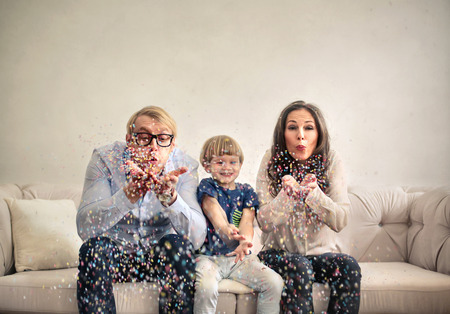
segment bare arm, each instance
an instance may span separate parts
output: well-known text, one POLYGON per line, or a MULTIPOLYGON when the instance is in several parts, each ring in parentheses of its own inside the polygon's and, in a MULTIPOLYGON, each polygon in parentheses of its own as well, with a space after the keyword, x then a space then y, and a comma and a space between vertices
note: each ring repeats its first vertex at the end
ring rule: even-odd
POLYGON ((232 252, 226 255, 229 256, 236 256, 235 263, 239 261, 239 260, 243 260, 245 256, 251 254, 250 249, 253 245, 252 241, 254 233, 253 227, 253 223, 255 216, 255 210, 248 208, 243 208, 243 212, 239 226, 240 235, 246 238, 239 241, 240 243, 238 247, 232 252))
POLYGON ((202 200, 202 209, 204 213, 209 220, 213 225, 220 238, 228 245, 231 241, 236 240, 240 241, 246 238, 239 234, 239 229, 232 224, 228 222, 224 211, 216 199, 208 195, 205 195, 202 200))
POLYGON ((240 223, 239 224, 239 233, 244 236, 245 236, 246 240, 245 241, 251 242, 253 239, 254 232, 253 227, 253 223, 255 216, 255 210, 248 208, 244 208, 240 223))

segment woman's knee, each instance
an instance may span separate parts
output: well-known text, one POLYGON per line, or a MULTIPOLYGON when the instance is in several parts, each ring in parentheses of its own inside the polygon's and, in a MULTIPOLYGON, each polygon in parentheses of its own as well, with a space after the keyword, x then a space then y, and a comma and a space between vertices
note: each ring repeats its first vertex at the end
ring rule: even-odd
POLYGON ((291 277, 295 277, 296 278, 304 284, 310 284, 313 282, 314 278, 314 274, 313 267, 310 261, 306 258, 300 255, 298 255, 291 259, 291 260, 287 268, 289 273, 291 277))
POLYGON ((342 268, 344 269, 345 275, 354 281, 360 281, 361 277, 361 269, 358 263, 355 258, 349 255, 345 255, 345 256, 344 260, 343 258, 344 264, 342 268))

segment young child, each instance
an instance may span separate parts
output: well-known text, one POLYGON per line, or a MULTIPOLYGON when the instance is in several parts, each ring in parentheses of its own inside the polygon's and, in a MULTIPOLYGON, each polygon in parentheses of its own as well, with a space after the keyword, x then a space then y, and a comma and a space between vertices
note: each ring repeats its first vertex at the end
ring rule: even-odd
POLYGON ((194 313, 215 313, 219 294, 218 285, 222 279, 231 279, 241 283, 258 292, 257 313, 279 313, 279 304, 283 287, 283 280, 277 273, 261 263, 256 255, 251 254, 253 231, 253 223, 259 203, 256 194, 250 185, 234 182, 239 174, 244 158, 243 153, 238 143, 230 137, 222 135, 213 137, 206 141, 201 152, 200 161, 206 172, 211 173, 211 178, 203 179, 200 183, 197 193, 198 200, 207 219, 208 228, 206 238, 197 258, 194 309, 194 313))

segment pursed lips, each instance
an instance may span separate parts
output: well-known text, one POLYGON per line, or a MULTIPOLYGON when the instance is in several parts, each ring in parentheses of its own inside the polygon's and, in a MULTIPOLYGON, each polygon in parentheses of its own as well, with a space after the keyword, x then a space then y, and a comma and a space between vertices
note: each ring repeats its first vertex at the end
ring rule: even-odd
POLYGON ((151 151, 149 155, 150 159, 148 160, 151 162, 157 162, 158 160, 157 155, 156 157, 156 152, 152 151, 151 151))

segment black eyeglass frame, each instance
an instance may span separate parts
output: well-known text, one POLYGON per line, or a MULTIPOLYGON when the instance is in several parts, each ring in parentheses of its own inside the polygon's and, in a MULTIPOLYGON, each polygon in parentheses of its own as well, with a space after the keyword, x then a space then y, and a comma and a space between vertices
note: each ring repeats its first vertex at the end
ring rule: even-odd
POLYGON ((175 135, 169 134, 153 134, 145 132, 140 132, 136 133, 132 133, 132 137, 133 137, 135 143, 139 146, 140 146, 144 147, 150 145, 152 142, 154 138, 158 146, 163 147, 169 147, 172 143, 174 136, 175 135), (139 144, 137 136, 141 134, 145 134, 148 135, 150 139, 148 143, 148 144, 145 145, 139 144), (168 136, 170 137, 169 144, 167 145, 161 145, 158 141, 158 137, 160 136, 168 136))

